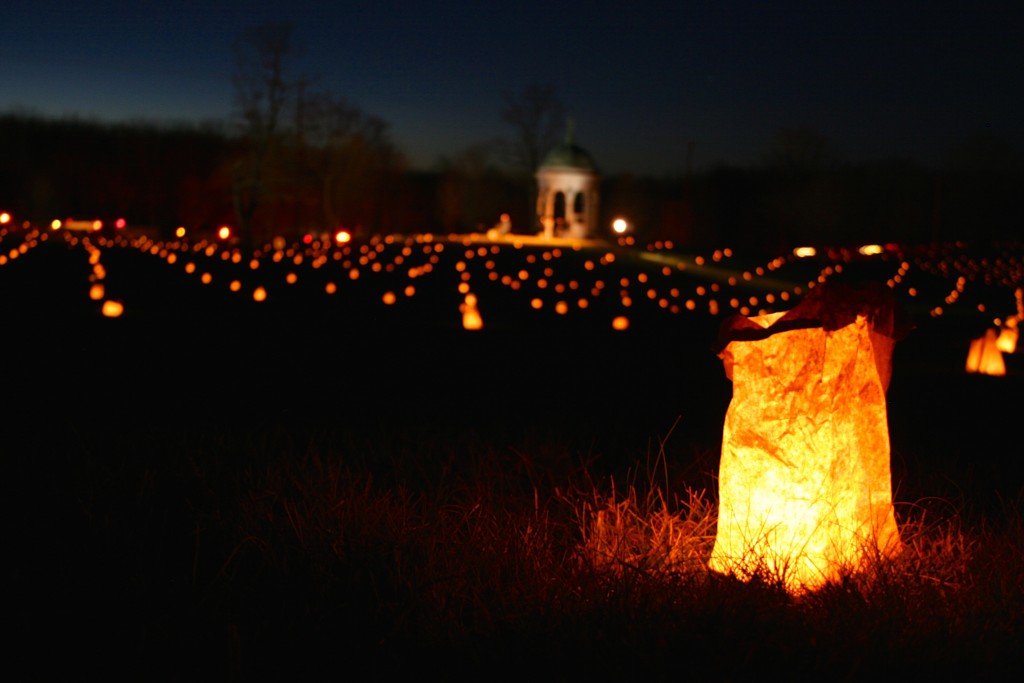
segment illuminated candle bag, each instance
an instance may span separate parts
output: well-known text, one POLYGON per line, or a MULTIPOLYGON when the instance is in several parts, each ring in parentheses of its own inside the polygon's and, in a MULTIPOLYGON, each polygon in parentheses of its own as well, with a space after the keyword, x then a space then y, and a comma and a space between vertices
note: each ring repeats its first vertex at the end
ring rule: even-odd
POLYGON ((1015 353, 1019 336, 1019 322, 1016 316, 1009 318, 1001 328, 998 336, 996 340, 996 347, 1002 352, 1011 354, 1015 353))
POLYGON ((1004 376, 1006 372, 1005 364, 1002 353, 999 347, 999 337, 995 329, 990 327, 982 337, 972 340, 969 349, 965 368, 968 373, 977 373, 995 376, 1004 376))
POLYGON ((747 579, 759 574, 781 580, 790 592, 814 589, 849 572, 865 568, 872 559, 895 556, 901 547, 893 510, 889 443, 885 395, 891 374, 891 354, 896 341, 909 331, 910 326, 887 288, 870 285, 861 288, 831 283, 814 288, 793 310, 752 317, 734 316, 724 321, 718 349, 734 391, 725 419, 719 478, 719 519, 710 569, 747 579))

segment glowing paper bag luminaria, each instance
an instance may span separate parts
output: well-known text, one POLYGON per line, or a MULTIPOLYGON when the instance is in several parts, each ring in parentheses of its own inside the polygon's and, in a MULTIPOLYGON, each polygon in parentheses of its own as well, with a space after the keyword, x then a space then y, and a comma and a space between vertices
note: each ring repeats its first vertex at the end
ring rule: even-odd
POLYGON ((996 376, 1004 376, 1006 372, 1005 362, 999 344, 1000 337, 994 328, 989 328, 983 336, 971 341, 965 368, 968 373, 978 373, 996 376))
POLYGON ((792 311, 753 317, 734 316, 724 323, 719 348, 734 391, 725 419, 719 479, 719 514, 716 540, 710 561, 711 569, 748 578, 760 573, 781 579, 790 591, 814 588, 864 566, 869 559, 895 555, 901 546, 893 511, 890 454, 885 396, 891 373, 891 353, 896 340, 910 330, 888 290, 881 287, 854 288, 838 283, 815 287, 792 311))

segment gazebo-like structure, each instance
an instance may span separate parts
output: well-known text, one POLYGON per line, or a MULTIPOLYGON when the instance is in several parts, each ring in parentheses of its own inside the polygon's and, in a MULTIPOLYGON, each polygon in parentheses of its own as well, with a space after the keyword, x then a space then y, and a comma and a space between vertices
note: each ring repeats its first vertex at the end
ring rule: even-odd
POLYGON ((566 141, 552 149, 546 156, 535 174, 538 185, 537 216, 542 228, 542 235, 548 238, 560 236, 576 238, 587 238, 595 235, 597 227, 599 192, 599 175, 590 154, 573 142, 573 125, 568 126, 566 141))

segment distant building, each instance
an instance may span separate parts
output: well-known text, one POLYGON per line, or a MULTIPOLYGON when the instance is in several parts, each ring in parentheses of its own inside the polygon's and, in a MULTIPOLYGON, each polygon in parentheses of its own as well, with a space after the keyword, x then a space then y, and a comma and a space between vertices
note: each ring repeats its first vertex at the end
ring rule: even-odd
POLYGON ((597 227, 599 192, 599 175, 592 158, 585 150, 573 143, 573 127, 570 121, 565 142, 552 149, 546 156, 535 174, 538 184, 537 215, 543 230, 541 234, 548 238, 560 236, 579 238, 595 237, 597 227))

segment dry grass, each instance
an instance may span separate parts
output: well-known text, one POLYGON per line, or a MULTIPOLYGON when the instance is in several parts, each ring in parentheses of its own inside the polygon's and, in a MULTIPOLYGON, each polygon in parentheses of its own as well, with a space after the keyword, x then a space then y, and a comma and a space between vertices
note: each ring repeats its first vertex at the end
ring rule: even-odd
POLYGON ((905 551, 896 558, 801 596, 790 595, 777 577, 756 574, 749 582, 708 571, 706 563, 714 538, 716 501, 660 443, 657 455, 623 471, 601 472, 598 464, 550 442, 500 449, 480 439, 363 442, 261 435, 208 435, 143 456, 127 450, 97 454, 78 485, 81 535, 73 565, 53 563, 67 608, 82 614, 101 611, 122 626, 116 633, 134 673, 149 678, 302 678, 328 670, 372 678, 442 666, 448 678, 474 678, 499 671, 546 672, 551 679, 698 676, 741 679, 755 672, 855 680, 880 675, 991 672, 1019 663, 1024 609, 1024 532, 1020 510, 1009 502, 998 520, 926 501, 897 508, 905 551))

